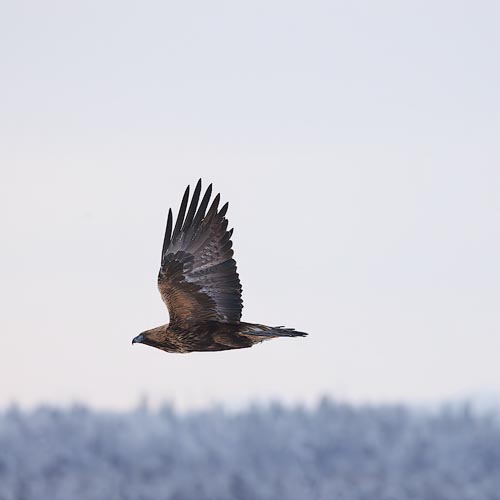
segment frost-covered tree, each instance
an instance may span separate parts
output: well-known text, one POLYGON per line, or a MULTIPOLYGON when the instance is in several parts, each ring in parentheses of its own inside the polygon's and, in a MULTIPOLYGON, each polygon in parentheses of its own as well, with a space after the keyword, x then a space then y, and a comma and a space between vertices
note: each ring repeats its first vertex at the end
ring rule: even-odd
POLYGON ((418 412, 400 407, 353 407, 324 400, 313 410, 283 407, 277 404, 266 407, 253 407, 235 414, 216 409, 179 415, 168 406, 154 413, 144 408, 128 413, 95 412, 82 407, 63 410, 47 407, 22 412, 14 407, 0 413, 0 500, 302 500, 306 499, 373 500, 500 500, 500 425, 494 417, 476 415, 465 407, 445 410, 434 414, 418 412))

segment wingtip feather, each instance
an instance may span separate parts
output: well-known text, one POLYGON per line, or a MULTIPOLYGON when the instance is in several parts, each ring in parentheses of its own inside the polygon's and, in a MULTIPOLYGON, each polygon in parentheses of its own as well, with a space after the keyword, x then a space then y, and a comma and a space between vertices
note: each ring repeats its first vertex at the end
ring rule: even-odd
POLYGON ((191 224, 195 215, 198 204, 200 194, 201 190, 201 180, 200 178, 196 185, 190 204, 183 226, 181 231, 187 231, 191 224))
POLYGON ((222 218, 224 217, 227 212, 229 204, 227 201, 222 207, 218 213, 219 217, 222 218))
POLYGON ((171 208, 169 208, 167 219, 167 224, 164 237, 164 241, 163 243, 161 261, 162 263, 168 248, 170 244, 171 239, 172 225, 173 221, 173 217, 171 208))
POLYGON ((180 232, 183 225, 188 199, 189 198, 190 186, 188 185, 184 193, 179 210, 175 226, 172 237, 172 241, 175 241, 179 235, 180 232))

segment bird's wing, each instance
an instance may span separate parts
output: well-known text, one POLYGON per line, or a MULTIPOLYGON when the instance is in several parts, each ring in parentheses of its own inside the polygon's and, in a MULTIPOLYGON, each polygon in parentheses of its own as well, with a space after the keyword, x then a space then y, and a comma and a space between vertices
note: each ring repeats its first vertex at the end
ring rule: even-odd
POLYGON ((225 322, 236 322, 240 320, 242 311, 241 286, 233 254, 231 238, 232 230, 228 231, 225 216, 228 207, 227 203, 218 211, 220 195, 216 196, 207 212, 212 190, 211 184, 207 189, 199 205, 201 178, 197 184, 188 209, 189 185, 185 191, 174 228, 172 213, 169 209, 166 231, 164 239, 158 283, 160 293, 169 311, 171 324, 179 324, 214 320, 225 322))

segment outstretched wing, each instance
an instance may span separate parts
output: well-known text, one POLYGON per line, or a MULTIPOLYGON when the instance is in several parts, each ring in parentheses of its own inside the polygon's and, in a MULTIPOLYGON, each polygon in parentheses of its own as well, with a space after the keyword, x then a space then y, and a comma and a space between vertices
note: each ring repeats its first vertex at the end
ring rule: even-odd
POLYGON ((207 212, 212 190, 212 184, 208 187, 199 205, 201 178, 197 184, 186 215, 189 196, 189 185, 184 194, 175 225, 172 230, 173 222, 172 211, 169 210, 167 224, 162 251, 161 266, 158 278, 159 291, 169 311, 171 324, 208 321, 236 322, 240 321, 242 308, 241 287, 233 254, 231 238, 232 230, 227 231, 228 221, 224 218, 228 207, 227 203, 218 211, 220 197, 218 193, 207 212))

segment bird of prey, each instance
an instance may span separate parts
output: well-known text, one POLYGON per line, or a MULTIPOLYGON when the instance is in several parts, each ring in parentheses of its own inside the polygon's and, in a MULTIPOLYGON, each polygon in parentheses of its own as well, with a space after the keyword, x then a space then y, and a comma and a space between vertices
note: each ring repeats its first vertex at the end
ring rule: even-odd
POLYGON ((142 343, 172 353, 186 353, 196 351, 218 351, 250 347, 264 340, 280 337, 306 336, 306 333, 280 326, 274 327, 240 321, 242 312, 241 286, 233 254, 231 238, 233 230, 227 230, 228 222, 225 217, 229 203, 218 209, 220 195, 215 196, 209 208, 213 185, 208 187, 200 203, 201 179, 197 183, 188 209, 189 186, 186 188, 174 227, 172 213, 169 209, 161 257, 161 265, 158 278, 158 286, 161 296, 169 311, 170 323, 145 331, 134 338, 131 343, 142 343))

